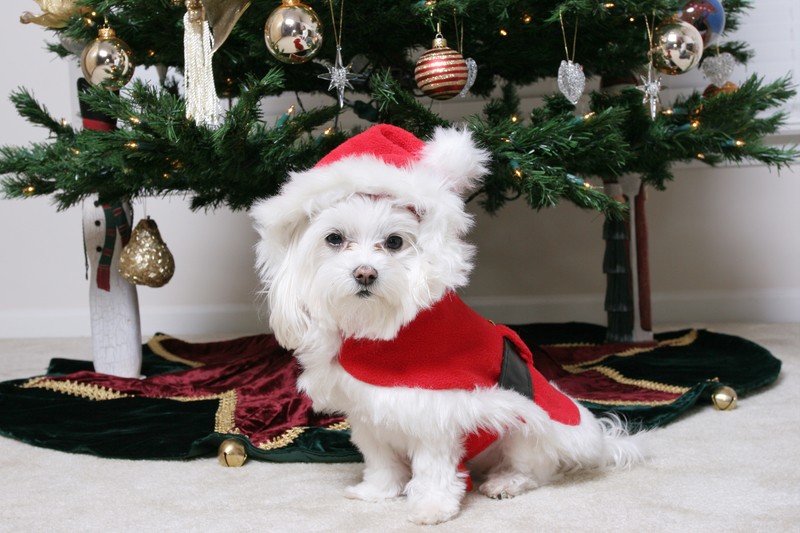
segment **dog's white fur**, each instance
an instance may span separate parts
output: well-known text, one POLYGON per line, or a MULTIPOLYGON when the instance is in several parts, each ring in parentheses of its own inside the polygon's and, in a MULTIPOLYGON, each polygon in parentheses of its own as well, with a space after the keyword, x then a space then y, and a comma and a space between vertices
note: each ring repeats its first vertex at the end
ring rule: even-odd
POLYGON ((343 370, 336 359, 344 337, 391 340, 403 326, 445 294, 467 283, 474 248, 463 240, 473 221, 464 209, 462 196, 476 185, 484 173, 488 154, 477 148, 466 131, 439 129, 416 161, 401 169, 372 156, 353 156, 291 176, 279 195, 255 205, 251 213, 261 237, 256 249, 257 265, 267 293, 271 327, 281 345, 294 350, 302 370, 297 386, 312 398, 315 409, 346 414, 352 429, 352 439, 366 459, 362 483, 346 489, 349 497, 375 501, 406 494, 410 505, 410 520, 424 525, 446 521, 458 513, 467 483, 458 471, 465 436, 481 428, 495 431, 501 437, 469 465, 482 493, 495 498, 513 496, 555 480, 564 471, 580 468, 626 467, 642 459, 638 445, 615 419, 597 419, 580 405, 581 423, 575 427, 555 422, 531 400, 505 389, 444 390, 375 386, 357 380, 343 370), (378 275, 367 287, 354 277, 355 270, 365 265, 378 275))

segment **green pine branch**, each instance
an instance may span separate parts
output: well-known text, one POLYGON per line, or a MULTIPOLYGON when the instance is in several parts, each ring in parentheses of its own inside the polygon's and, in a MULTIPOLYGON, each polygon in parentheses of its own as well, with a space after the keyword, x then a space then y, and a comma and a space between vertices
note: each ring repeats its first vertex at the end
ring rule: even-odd
MULTIPOLYGON (((787 117, 775 110, 796 94, 787 77, 770 83, 752 76, 737 91, 706 98, 697 92, 676 102, 671 114, 661 113, 652 121, 639 91, 632 88, 615 95, 599 92, 591 96, 591 114, 576 117, 574 107, 560 95, 547 98, 539 109, 522 109, 515 88, 554 75, 565 56, 564 41, 578 26, 576 45, 572 52, 588 76, 624 78, 647 61, 646 20, 664 20, 676 12, 682 0, 615 1, 439 0, 435 3, 374 0, 345 6, 344 60, 356 57, 362 79, 348 95, 348 105, 367 122, 394 123, 423 138, 449 122, 433 111, 430 98, 422 97, 413 80, 414 56, 429 47, 438 24, 451 45, 476 61, 480 70, 472 94, 490 98, 482 113, 466 119, 477 140, 492 153, 491 172, 475 199, 492 214, 512 199, 521 198, 535 210, 569 200, 579 206, 622 215, 622 206, 585 183, 593 175, 612 182, 622 173, 640 173, 646 182, 662 189, 671 178, 673 163, 701 159, 710 165, 752 159, 780 168, 798 158, 797 149, 766 146, 764 137, 777 132, 787 117)), ((56 120, 23 88, 11 95, 19 114, 50 132, 49 141, 22 147, 0 147, 0 169, 3 191, 9 197, 49 195, 61 210, 96 194, 109 199, 175 194, 190 196, 194 210, 226 205, 234 209, 246 209, 256 200, 276 193, 290 171, 311 167, 323 155, 355 133, 327 128, 341 112, 337 104, 287 114, 274 124, 265 124, 259 100, 284 91, 327 93, 327 84, 317 78, 336 52, 329 31, 318 59, 300 65, 278 66, 264 46, 262 25, 277 3, 255 0, 213 58, 218 92, 234 101, 218 129, 210 129, 186 119, 184 102, 174 87, 158 89, 137 82, 117 94, 96 87, 81 96, 86 105, 115 119, 119 128, 110 132, 74 129, 56 120)), ((71 43, 92 41, 105 18, 132 48, 137 65, 183 67, 182 19, 185 8, 168 0, 80 0, 91 12, 73 18, 66 28, 52 31, 61 42, 50 45, 59 55, 76 52, 71 43)), ((725 0, 727 31, 734 31, 749 0, 725 0)), ((744 43, 725 42, 718 48, 745 62, 752 55, 744 43)), ((328 29, 332 26, 328 2, 308 0, 328 29)))
POLYGON ((49 112, 46 107, 38 103, 33 96, 27 89, 21 87, 11 94, 9 98, 20 116, 24 118, 32 124, 46 128, 54 135, 70 135, 74 133, 69 123, 55 120, 49 112))
MULTIPOLYGON (((183 101, 174 95, 136 81, 120 95, 94 87, 81 96, 85 103, 115 119, 120 127, 110 132, 85 129, 70 135, 59 135, 52 142, 17 148, 3 147, 0 153, 0 173, 8 175, 2 182, 6 196, 53 195, 59 209, 67 208, 96 193, 102 198, 133 198, 149 195, 189 194, 194 209, 227 205, 234 209, 248 208, 257 198, 274 195, 290 170, 309 166, 342 140, 341 135, 327 137, 314 132, 340 113, 337 105, 294 114, 272 129, 264 126, 259 108, 261 98, 280 89, 282 79, 277 69, 260 80, 249 79, 242 90, 242 94, 218 129, 211 129, 186 119, 183 101)), ((26 109, 37 109, 37 121, 52 126, 58 125, 27 92, 20 91, 14 97, 26 109)))

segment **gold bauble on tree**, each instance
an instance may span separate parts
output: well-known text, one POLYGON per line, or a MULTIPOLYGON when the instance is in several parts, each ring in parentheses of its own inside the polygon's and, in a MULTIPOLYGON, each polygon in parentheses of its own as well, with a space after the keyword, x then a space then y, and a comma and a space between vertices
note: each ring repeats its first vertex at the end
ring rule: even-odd
POLYGON ((86 46, 82 52, 80 61, 83 74, 86 80, 93 85, 105 87, 112 90, 118 90, 130 81, 134 72, 133 54, 129 45, 117 37, 115 31, 110 27, 105 25, 99 29, 97 38, 86 46))
POLYGON ((704 45, 700 32, 691 24, 678 20, 669 22, 656 28, 654 35, 653 49, 651 50, 653 66, 662 73, 670 75, 677 75, 685 73, 697 66, 703 54, 704 45))
POLYGON ((310 7, 297 0, 283 0, 283 3, 270 14, 265 23, 264 34, 267 48, 271 55, 281 62, 292 64, 304 63, 312 58, 320 51, 323 41, 322 24, 316 12, 310 7))
POLYGON ((148 217, 141 220, 133 230, 128 244, 124 247, 120 256, 120 273, 124 278, 133 283, 153 287, 160 287, 164 285, 172 278, 175 268, 174 257, 162 239, 156 222, 148 217))

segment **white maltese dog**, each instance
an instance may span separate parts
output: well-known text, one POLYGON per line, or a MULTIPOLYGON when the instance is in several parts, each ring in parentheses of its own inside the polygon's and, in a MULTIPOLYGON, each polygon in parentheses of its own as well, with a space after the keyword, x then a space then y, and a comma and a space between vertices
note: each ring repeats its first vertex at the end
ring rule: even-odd
POLYGON ((352 440, 365 457, 364 481, 347 489, 347 497, 375 501, 407 495, 411 521, 421 524, 441 523, 455 516, 474 479, 481 493, 493 498, 512 497, 557 479, 562 472, 584 468, 626 467, 642 459, 639 447, 616 419, 599 419, 551 385, 534 369, 531 352, 512 330, 481 318, 461 301, 454 290, 467 284, 474 249, 463 240, 473 221, 464 209, 463 196, 474 189, 486 171, 487 156, 464 130, 439 129, 427 144, 400 128, 380 124, 345 142, 308 171, 293 173, 279 195, 256 204, 251 213, 261 238, 256 250, 258 270, 266 288, 271 327, 280 344, 294 351, 302 370, 297 387, 310 396, 316 410, 345 414, 352 428, 352 440))

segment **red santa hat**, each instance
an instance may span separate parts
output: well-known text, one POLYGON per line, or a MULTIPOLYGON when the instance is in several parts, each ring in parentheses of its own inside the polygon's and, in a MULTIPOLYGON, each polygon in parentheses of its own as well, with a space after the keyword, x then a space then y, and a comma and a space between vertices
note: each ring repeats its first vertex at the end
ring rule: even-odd
POLYGON ((285 249, 294 230, 323 210, 355 194, 391 198, 413 210, 420 218, 425 231, 433 239, 437 233, 443 241, 449 234, 464 235, 471 225, 471 219, 463 210, 463 197, 477 186, 487 170, 488 153, 477 146, 468 130, 461 128, 437 128, 429 141, 423 141, 404 129, 386 123, 372 127, 346 141, 321 159, 313 168, 291 173, 279 194, 255 205, 251 212, 261 237, 270 245, 285 249))
POLYGON ((399 167, 403 167, 418 159, 420 152, 426 144, 409 132, 401 128, 386 124, 382 124, 373 127, 351 138, 325 156, 317 163, 317 167, 331 164, 344 158, 359 155, 372 155, 382 160, 386 163, 399 167))
POLYGON ((311 169, 292 173, 279 196, 296 205, 293 210, 299 210, 308 216, 352 194, 361 194, 392 197, 412 205, 423 204, 418 207, 427 207, 454 194, 461 197, 474 189, 486 171, 488 153, 477 147, 468 130, 455 128, 438 128, 429 141, 424 142, 402 128, 382 123, 351 138, 325 156, 311 169))

